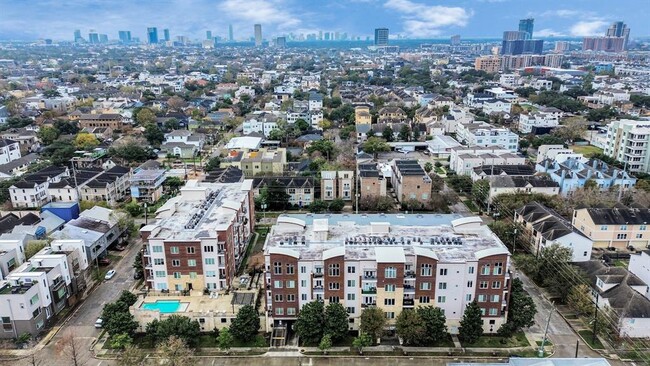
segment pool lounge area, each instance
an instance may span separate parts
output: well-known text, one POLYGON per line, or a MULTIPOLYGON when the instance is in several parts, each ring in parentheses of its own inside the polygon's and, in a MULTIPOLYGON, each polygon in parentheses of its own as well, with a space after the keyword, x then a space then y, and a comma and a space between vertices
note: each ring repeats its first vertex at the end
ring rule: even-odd
POLYGON ((164 314, 170 313, 183 312, 187 310, 189 303, 183 303, 179 300, 157 300, 153 302, 143 302, 140 307, 141 309, 145 310, 149 310, 158 311, 164 314))

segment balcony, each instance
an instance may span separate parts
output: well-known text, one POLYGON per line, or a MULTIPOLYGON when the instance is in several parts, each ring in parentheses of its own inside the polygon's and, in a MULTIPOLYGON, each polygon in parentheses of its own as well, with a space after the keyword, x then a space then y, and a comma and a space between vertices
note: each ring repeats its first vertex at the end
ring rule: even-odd
POLYGON ((362 308, 366 308, 370 306, 376 306, 376 302, 371 302, 373 303, 362 303, 361 306, 362 308))
POLYGON ((416 274, 415 271, 406 271, 404 277, 405 275, 405 279, 414 279, 416 278, 416 274))
POLYGON ((413 307, 414 305, 414 299, 403 299, 403 306, 406 307, 413 307))
POLYGON ((312 273, 313 277, 316 278, 321 278, 325 275, 321 272, 315 272, 317 273, 312 273))
POLYGON ((324 291, 324 287, 322 286, 314 286, 313 288, 313 292, 323 293, 324 291))
POLYGON ((415 293, 415 286, 404 284, 404 293, 415 293))
POLYGON ((377 293, 377 289, 375 288, 368 288, 366 289, 362 289, 362 294, 375 294, 377 293))
POLYGON ((376 273, 364 273, 363 277, 361 278, 364 280, 376 280, 377 278, 376 273))

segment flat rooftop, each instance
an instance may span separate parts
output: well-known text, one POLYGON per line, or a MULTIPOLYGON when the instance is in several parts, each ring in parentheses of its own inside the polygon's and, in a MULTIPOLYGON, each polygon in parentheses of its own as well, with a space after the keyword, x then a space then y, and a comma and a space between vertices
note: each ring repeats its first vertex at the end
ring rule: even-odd
POLYGON ((271 252, 280 253, 284 252, 297 253, 300 259, 311 260, 322 260, 324 256, 344 254, 346 258, 353 260, 372 260, 383 261, 387 257, 395 259, 418 255, 434 256, 443 262, 463 262, 489 255, 509 253, 507 248, 478 217, 465 217, 455 214, 327 214, 297 214, 295 215, 281 215, 267 237, 264 249, 266 254, 271 252))
POLYGON ((232 292, 227 295, 223 293, 215 293, 214 295, 182 296, 164 296, 148 295, 144 298, 139 299, 132 307, 137 311, 153 311, 142 309, 143 303, 154 303, 157 301, 179 301, 183 304, 187 304, 187 306, 182 308, 183 310, 174 313, 180 315, 184 313, 200 313, 210 314, 214 313, 233 316, 236 314, 240 307, 247 305, 255 305, 257 289, 248 291, 240 291, 232 292))

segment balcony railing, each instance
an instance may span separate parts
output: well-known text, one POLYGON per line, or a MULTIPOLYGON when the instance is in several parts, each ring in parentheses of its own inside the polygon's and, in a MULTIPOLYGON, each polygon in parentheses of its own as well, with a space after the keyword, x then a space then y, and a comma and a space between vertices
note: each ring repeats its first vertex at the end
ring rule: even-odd
POLYGON ((411 285, 404 284, 404 293, 414 293, 415 291, 415 286, 411 286, 411 285))
POLYGON ((415 271, 406 271, 405 274, 405 278, 410 279, 415 279, 416 277, 415 271))
POLYGON ((366 308, 370 306, 376 306, 376 302, 372 302, 374 303, 362 303, 361 306, 362 308, 366 308))
POLYGON ((403 299, 403 306, 414 306, 414 299, 403 299))
POLYGON ((377 293, 377 289, 375 288, 368 288, 366 289, 362 289, 362 294, 375 294, 377 293))
POLYGON ((313 272, 313 277, 320 278, 324 276, 324 275, 321 271, 320 273, 316 272, 314 274, 313 272))
POLYGON ((376 280, 377 278, 376 274, 364 274, 362 278, 364 280, 376 280))

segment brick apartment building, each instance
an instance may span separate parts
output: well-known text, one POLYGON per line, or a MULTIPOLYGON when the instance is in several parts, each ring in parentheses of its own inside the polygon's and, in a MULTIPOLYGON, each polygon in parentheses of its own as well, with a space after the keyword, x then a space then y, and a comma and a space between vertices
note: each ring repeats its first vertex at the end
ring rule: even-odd
POLYGON ((432 180, 424 170, 417 160, 394 160, 392 164, 392 185, 395 190, 396 195, 399 202, 404 202, 410 200, 417 200, 423 202, 427 202, 430 198, 432 187, 432 180))
POLYGON ((466 305, 477 299, 483 313, 484 331, 494 333, 506 320, 510 281, 510 254, 502 242, 476 217, 460 218, 455 215, 347 215, 281 215, 267 237, 264 249, 267 287, 266 299, 269 322, 290 325, 297 317, 302 306, 314 300, 342 303, 348 311, 350 330, 358 329, 362 310, 371 306, 380 307, 386 314, 389 328, 394 327, 395 320, 402 310, 427 305, 439 306, 445 313, 450 331, 456 333, 466 305))
POLYGON ((144 227, 140 231, 144 244, 143 253, 146 286, 157 291, 183 291, 224 290, 231 285, 236 269, 244 258, 246 247, 254 228, 254 206, 252 180, 234 183, 212 183, 190 180, 181 190, 181 194, 167 201, 157 212, 156 221, 144 227))

